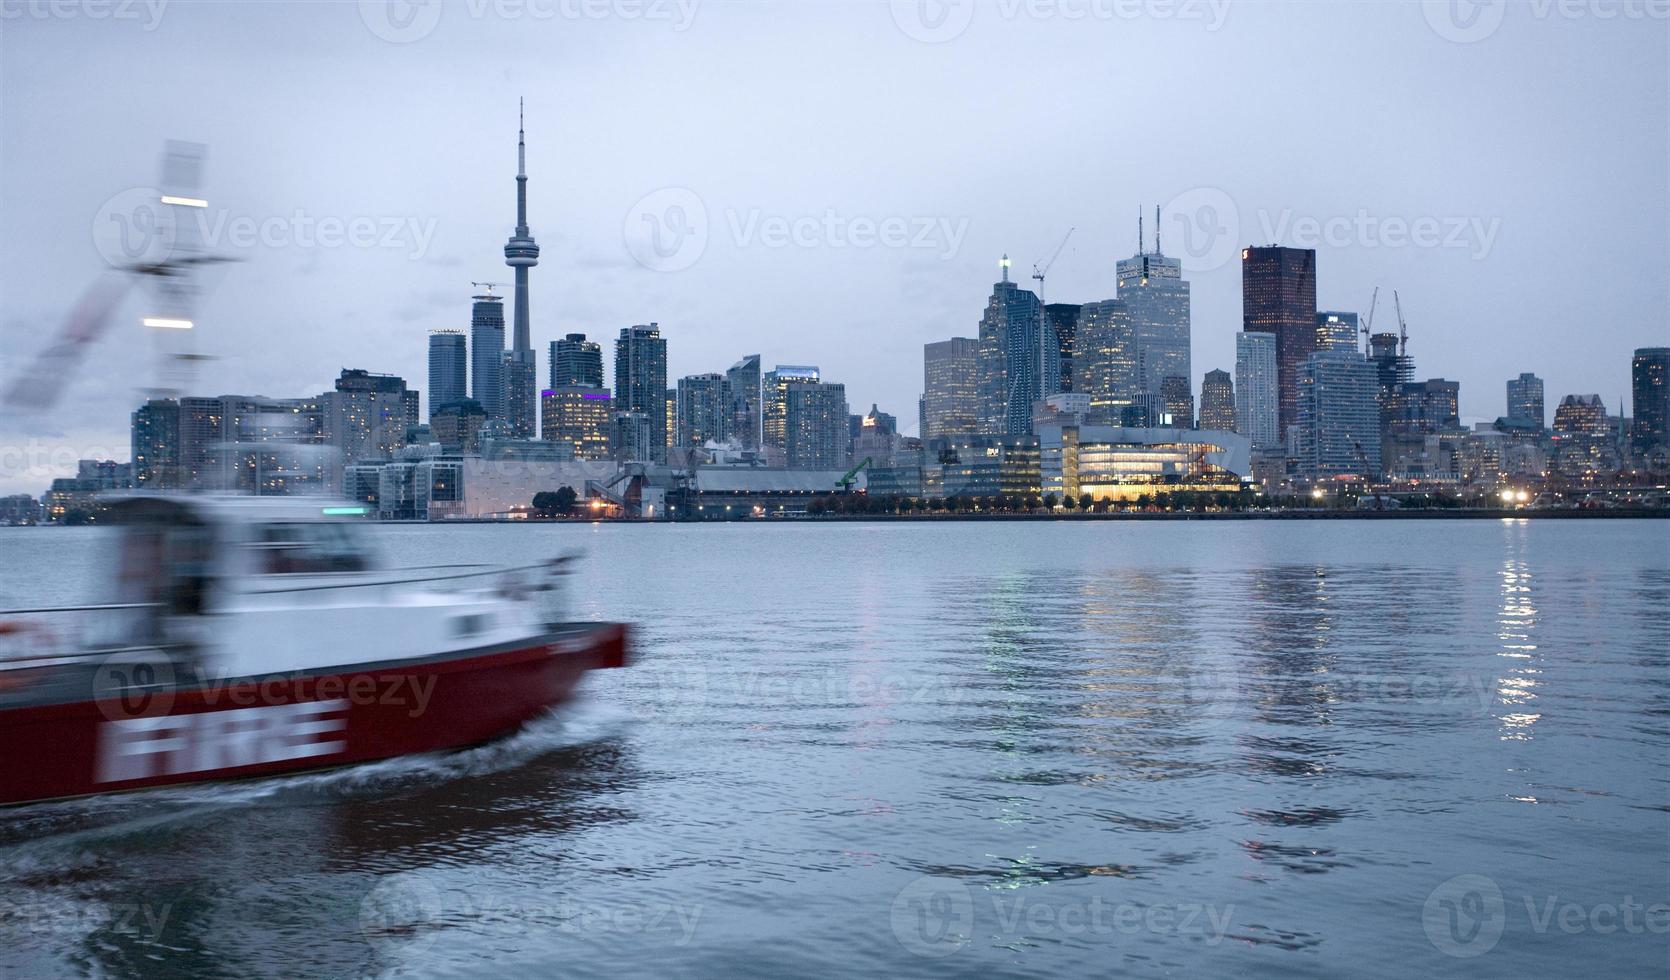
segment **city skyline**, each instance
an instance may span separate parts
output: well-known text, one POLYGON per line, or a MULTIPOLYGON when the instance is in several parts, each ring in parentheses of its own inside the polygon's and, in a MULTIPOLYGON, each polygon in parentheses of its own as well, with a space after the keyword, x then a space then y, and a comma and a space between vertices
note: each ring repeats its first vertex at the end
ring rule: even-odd
MULTIPOLYGON (((766 159, 732 178, 716 169, 732 153, 702 141, 675 164, 650 151, 685 128, 675 116, 688 98, 625 88, 615 109, 653 124, 650 137, 610 125, 590 99, 557 97, 572 70, 613 78, 603 60, 482 80, 423 109, 391 104, 375 124, 320 115, 307 126, 273 117, 258 140, 216 103, 196 115, 130 103, 97 76, 82 84, 46 61, 64 44, 121 44, 120 24, 9 22, 5 42, 17 87, 103 85, 84 126, 107 131, 123 152, 79 153, 75 140, 15 153, 27 133, 52 128, 25 97, 6 130, 8 223, 7 312, 0 326, 8 366, 27 362, 103 264, 93 226, 110 198, 156 182, 154 151, 167 136, 200 139, 209 145, 203 193, 226 217, 403 220, 406 248, 237 245, 226 225, 220 247, 250 261, 215 270, 201 308, 200 348, 220 359, 202 364, 189 392, 253 391, 281 398, 315 393, 342 364, 423 379, 424 338, 431 329, 465 329, 468 281, 496 278, 507 233, 508 106, 524 91, 541 125, 527 136, 539 193, 531 227, 545 249, 531 295, 533 349, 576 331, 598 341, 631 324, 659 321, 669 341, 668 380, 723 369, 744 352, 761 351, 764 364, 814 363, 847 388, 850 405, 880 404, 915 432, 923 343, 973 334, 998 254, 1010 253, 1020 282, 1073 225, 1078 231, 1050 273, 1050 303, 1085 303, 1112 296, 1116 261, 1129 256, 1131 219, 1156 200, 1167 204, 1164 244, 1179 243, 1193 308, 1191 387, 1210 369, 1232 370, 1241 306, 1237 263, 1191 252, 1172 216, 1197 217, 1213 191, 1237 209, 1236 251, 1278 231, 1278 243, 1302 245, 1306 222, 1346 219, 1499 219, 1500 229, 1482 259, 1463 248, 1372 245, 1360 228, 1318 248, 1318 307, 1363 313, 1374 285, 1401 290, 1422 372, 1461 381, 1463 423, 1498 416, 1503 382, 1526 370, 1546 380, 1550 404, 1569 393, 1599 393, 1613 414, 1629 394, 1628 353, 1663 336, 1665 230, 1642 216, 1662 212, 1663 186, 1638 176, 1664 167, 1664 149, 1641 121, 1664 107, 1663 63, 1646 60, 1652 47, 1614 24, 1512 24, 1479 45, 1459 46, 1434 35, 1418 11, 1369 10, 1345 27, 1299 9, 1272 16, 1238 7, 1213 37, 1225 71, 1250 63, 1260 41, 1288 46, 1388 32, 1436 73, 1429 85, 1461 84, 1480 58, 1523 84, 1511 103, 1604 129, 1628 145, 1603 159, 1558 148, 1511 190, 1438 166, 1438 148, 1459 139, 1491 175, 1509 172, 1509 148, 1491 149, 1487 105, 1448 102, 1386 127, 1431 170, 1399 175, 1359 162, 1316 190, 1297 180, 1315 161, 1255 139, 1256 154, 1211 160, 1181 124, 1148 120, 1140 163, 1114 153, 1111 175, 1070 168, 1041 189, 1000 155, 992 176, 941 188, 911 175, 964 148, 977 130, 935 128, 903 144, 921 162, 897 188, 880 189, 881 159, 863 148, 808 173, 822 195, 768 172, 802 157, 775 143, 742 142, 766 159), (639 203, 666 188, 690 188, 708 213, 706 250, 685 269, 646 269, 622 240, 639 203), (769 245, 769 218, 821 217, 830 206, 841 220, 894 218, 965 230, 952 249, 836 248, 825 235, 810 247, 769 245), (1638 98, 1608 102, 1562 92, 1513 64, 1599 40, 1617 49, 1592 82, 1644 90, 1638 98), (1620 288, 1580 301, 1536 269, 1557 247, 1599 234, 1620 288), (394 145, 429 158, 433 177, 394 179, 377 165, 394 145), (843 310, 834 298, 877 289, 883 301, 843 310), (282 171, 252 155, 276 143, 308 150, 279 153, 282 171), (1581 321, 1585 344, 1563 345, 1568 323, 1581 321), (1583 174, 1584 196, 1553 193, 1583 174), (325 132, 340 137, 326 154, 313 149, 325 132)), ((52 416, 9 424, 4 442, 21 446, 24 466, 0 471, 0 491, 35 492, 51 474, 28 468, 31 442, 125 455, 127 422, 151 348, 125 307, 110 338, 80 366, 52 416)), ((963 36, 937 47, 900 35, 885 8, 867 12, 793 11, 791 28, 833 32, 836 51, 878 34, 890 64, 910 75, 927 59, 967 79, 1002 36, 978 18, 963 36)), ((514 23, 455 24, 404 48, 371 35, 352 10, 275 22, 274 31, 322 38, 390 61, 396 76, 422 81, 399 57, 416 51, 451 62, 499 39, 518 45, 514 23)), ((670 55, 676 68, 741 20, 738 11, 703 8, 686 33, 612 22, 593 25, 611 49, 670 55)), ((1043 122, 1089 147, 1131 135, 1046 75, 990 97, 1007 106, 1047 82, 1056 101, 1043 122)), ((175 9, 140 42, 164 49, 217 39, 210 61, 239 49, 224 11, 175 9)), ((1147 57, 1160 58, 1186 24, 1118 23, 1133 63, 1105 70, 1108 84, 1137 77, 1147 57)), ((829 89, 794 71, 788 75, 828 131, 866 132, 829 89)), ((1373 52, 1361 79, 1347 79, 1327 122, 1369 146, 1382 140, 1344 105, 1372 92, 1373 52)), ((1076 47, 1064 24, 1029 23, 1020 43, 1076 47)), ((1243 98, 1210 81, 1178 95, 1184 108, 1243 98)), ((127 64, 165 104, 178 85, 127 64)), ((309 83, 302 97, 321 99, 335 76, 309 83)), ((796 131, 785 106, 765 114, 796 131)), ((910 114, 928 107, 909 93, 900 96, 910 114)))

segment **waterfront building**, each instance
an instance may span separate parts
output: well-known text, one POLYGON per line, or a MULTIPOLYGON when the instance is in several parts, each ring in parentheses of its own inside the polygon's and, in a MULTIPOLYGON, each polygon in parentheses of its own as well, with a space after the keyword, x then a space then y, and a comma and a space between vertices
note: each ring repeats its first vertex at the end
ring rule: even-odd
POLYGON ((785 405, 785 462, 788 469, 834 469, 847 465, 847 450, 850 440, 845 385, 819 381, 787 386, 785 405))
POLYGON ((954 337, 950 339, 924 344, 924 385, 921 408, 920 437, 925 438, 973 434, 979 431, 981 416, 979 340, 971 338, 954 337))
POLYGON ((130 430, 132 462, 136 486, 147 489, 178 489, 182 486, 180 429, 181 411, 179 402, 172 399, 150 399, 132 414, 130 430))
POLYGON ((463 399, 441 405, 432 413, 430 422, 431 438, 447 452, 466 454, 478 453, 480 449, 480 433, 487 421, 487 413, 480 403, 472 399, 463 399))
POLYGON ((1244 331, 1236 336, 1237 359, 1234 384, 1236 431, 1247 436, 1255 450, 1266 452, 1278 449, 1282 443, 1282 435, 1279 425, 1278 338, 1272 333, 1244 331))
POLYGON ((1036 496, 1039 492, 1039 467, 1038 440, 1034 435, 1018 436, 975 435, 931 440, 925 443, 923 471, 923 494, 934 497, 1036 496))
POLYGON ((1308 354, 1299 372, 1299 414, 1297 423, 1299 475, 1312 481, 1348 476, 1370 479, 1379 476, 1381 457, 1379 437, 1378 376, 1374 364, 1356 350, 1326 349, 1308 354))
POLYGON ((1198 424, 1201 429, 1236 432, 1236 403, 1234 386, 1229 372, 1220 369, 1216 369, 1206 373, 1203 379, 1198 424))
POLYGON ((431 417, 438 407, 465 399, 467 395, 467 374, 468 364, 466 338, 462 331, 453 329, 440 329, 430 331, 428 353, 428 398, 431 417))
POLYGON ((0 497, 0 525, 23 525, 36 524, 42 520, 43 513, 39 500, 27 494, 17 494, 0 497))
POLYGON ((1074 377, 1075 392, 1090 396, 1092 413, 1102 421, 1117 421, 1125 409, 1138 402, 1138 355, 1128 312, 1123 301, 1113 299, 1082 304, 1075 336, 1074 377))
POLYGON ((1277 350, 1278 433, 1283 434, 1298 421, 1298 377, 1305 360, 1316 348, 1316 250, 1273 246, 1244 248, 1242 252, 1243 326, 1244 331, 1275 334, 1277 350))
POLYGON ((727 427, 731 437, 745 450, 758 450, 761 444, 761 358, 759 354, 748 354, 727 369, 725 379, 730 405, 731 417, 727 427))
POLYGON ((1178 490, 1237 492, 1251 471, 1251 442, 1246 436, 1225 430, 1054 424, 1038 428, 1041 492, 1078 497, 1087 493, 1097 500, 1129 501, 1145 495, 1178 490))
POLYGON ((514 315, 512 344, 503 381, 504 413, 516 438, 531 439, 536 435, 535 418, 535 396, 538 389, 536 357, 532 348, 529 303, 529 270, 537 264, 540 251, 530 232, 527 217, 527 192, 526 155, 521 106, 519 101, 517 193, 517 219, 513 233, 504 248, 506 264, 514 271, 514 315))
POLYGON ((1577 436, 1599 439, 1611 439, 1613 434, 1613 422, 1599 394, 1575 395, 1566 395, 1554 412, 1553 432, 1556 437, 1577 436))
POLYGON ((677 381, 675 404, 675 445, 681 447, 700 447, 709 442, 722 442, 729 437, 732 406, 725 376, 718 373, 704 373, 681 378, 677 381))
POLYGON ((587 341, 585 333, 569 333, 565 338, 551 342, 549 348, 549 387, 554 389, 568 386, 604 388, 604 374, 600 343, 587 341))
POLYGON ((620 462, 651 462, 656 455, 664 453, 664 445, 656 440, 656 431, 660 428, 647 412, 635 411, 623 411, 618 404, 611 418, 608 440, 612 458, 620 462))
POLYGON ((543 391, 541 395, 542 441, 567 444, 571 449, 571 458, 585 460, 606 460, 611 458, 609 439, 611 420, 614 413, 612 396, 608 390, 585 385, 564 385, 543 391))
POLYGON ((614 407, 616 412, 637 413, 644 415, 650 430, 647 439, 641 445, 635 437, 616 449, 644 454, 622 457, 644 461, 665 462, 668 442, 667 341, 661 337, 657 322, 622 328, 615 347, 615 372, 614 407))
POLYGON ((1042 397, 1059 389, 1059 348, 1036 295, 1009 280, 1010 261, 1006 254, 1000 261, 1000 281, 994 285, 979 326, 979 384, 982 402, 981 430, 987 434, 1025 435, 1030 429, 1031 405, 1042 397))
POLYGON ((335 384, 335 390, 320 396, 326 442, 339 449, 343 465, 387 458, 404 445, 405 433, 409 424, 407 390, 404 380, 398 376, 372 373, 361 369, 343 369, 335 384))
POLYGON ((1517 378, 1508 380, 1506 384, 1507 398, 1507 407, 1506 418, 1519 418, 1534 421, 1539 429, 1546 425, 1544 386, 1543 380, 1532 372, 1522 372, 1517 378))
POLYGON ((1631 434, 1631 445, 1634 452, 1643 455, 1670 445, 1670 347, 1651 347, 1634 350, 1631 366, 1634 419, 1631 434))
POLYGON ((1147 405, 1151 413, 1164 410, 1166 379, 1176 377, 1186 379, 1192 377, 1190 333, 1190 284, 1182 278, 1181 261, 1162 254, 1159 237, 1159 214, 1156 208, 1156 240, 1153 252, 1147 251, 1142 241, 1139 220, 1139 253, 1116 263, 1117 297, 1124 305, 1136 351, 1136 384, 1139 400, 1147 405))
POLYGON ((502 298, 489 292, 473 296, 471 327, 470 331, 471 397, 483 406, 490 418, 504 417, 504 392, 503 377, 505 324, 502 298))

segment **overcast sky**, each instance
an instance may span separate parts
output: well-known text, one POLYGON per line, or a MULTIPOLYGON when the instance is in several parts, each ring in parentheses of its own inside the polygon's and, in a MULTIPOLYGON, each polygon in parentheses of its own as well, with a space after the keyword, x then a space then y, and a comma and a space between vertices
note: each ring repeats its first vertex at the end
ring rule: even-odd
MULTIPOLYGON (((1362 312, 1382 286, 1376 326, 1395 329, 1390 290, 1399 290, 1419 376, 1459 379, 1464 421, 1502 414, 1505 379, 1528 369, 1546 378, 1550 410, 1563 393, 1599 392, 1616 412, 1633 347, 1670 343, 1670 32, 1664 7, 1621 2, 1277 4, 1054 0, 957 3, 721 3, 710 0, 470 0, 433 6, 400 3, 2 2, 0 13, 0 382, 22 372, 123 243, 116 236, 157 175, 165 138, 207 144, 203 218, 211 250, 246 260, 214 269, 198 312, 196 393, 296 396, 326 391, 342 366, 399 374, 424 387, 428 330, 467 326, 472 280, 508 281, 501 250, 514 222, 516 98, 527 97, 531 227, 544 252, 531 280, 535 349, 566 332, 583 331, 606 346, 623 325, 658 320, 670 347, 670 377, 724 368, 747 352, 773 363, 816 364, 846 386, 854 412, 877 403, 914 433, 924 341, 972 335, 1004 251, 1023 280, 1076 227, 1048 278, 1048 300, 1081 302, 1114 295, 1114 262, 1136 250, 1138 210, 1166 204, 1163 249, 1182 258, 1193 287, 1193 375, 1232 366, 1240 313, 1239 246, 1272 242, 1318 248, 1320 306, 1362 312)), ((157 374, 135 296, 69 379, 60 405, 47 416, 0 415, 0 492, 40 492, 79 455, 128 456, 128 414, 157 374)))

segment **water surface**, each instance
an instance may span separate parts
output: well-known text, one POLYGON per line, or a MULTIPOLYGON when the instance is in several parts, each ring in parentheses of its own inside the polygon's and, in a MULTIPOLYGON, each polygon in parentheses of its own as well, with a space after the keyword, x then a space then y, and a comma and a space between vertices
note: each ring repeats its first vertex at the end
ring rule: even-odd
MULTIPOLYGON (((5 810, 0 831, 0 971, 203 977, 402 974, 520 976, 1055 975, 1199 976, 1664 975, 1670 967, 1670 523, 1626 521, 1285 521, 1277 522, 740 524, 713 526, 381 526, 374 532, 398 564, 529 560, 572 549, 587 554, 572 600, 577 615, 639 623, 636 665, 589 679, 585 700, 506 742, 461 754, 318 775, 5 810)), ((98 530, 0 528, 0 605, 79 600, 98 530)))

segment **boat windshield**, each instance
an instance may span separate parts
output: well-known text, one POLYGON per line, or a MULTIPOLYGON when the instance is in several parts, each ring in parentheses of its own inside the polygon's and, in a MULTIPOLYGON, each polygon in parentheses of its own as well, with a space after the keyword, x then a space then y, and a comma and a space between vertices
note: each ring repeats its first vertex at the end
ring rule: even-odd
POLYGON ((335 522, 299 521, 260 524, 251 546, 258 552, 256 566, 261 574, 310 574, 366 571, 370 566, 366 550, 348 524, 335 522))

